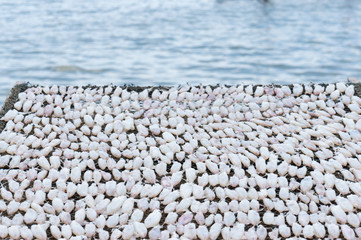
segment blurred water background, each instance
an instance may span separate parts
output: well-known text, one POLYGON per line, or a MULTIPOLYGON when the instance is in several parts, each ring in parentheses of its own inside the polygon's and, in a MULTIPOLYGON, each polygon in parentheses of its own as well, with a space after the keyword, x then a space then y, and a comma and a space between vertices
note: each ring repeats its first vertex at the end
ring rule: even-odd
POLYGON ((288 0, 199 0, 195 1, 189 0, 107 1, 63 0, 45 1, 19 0, 15 1, 1 0, 0 5, 0 104, 2 104, 15 82, 22 81, 44 85, 54 84, 61 85, 113 84, 120 85, 127 84, 144 85, 212 84, 223 83, 228 84, 251 83, 263 84, 278 83, 294 83, 321 82, 326 83, 346 80, 350 76, 361 77, 361 0, 306 0, 302 1, 288 0))

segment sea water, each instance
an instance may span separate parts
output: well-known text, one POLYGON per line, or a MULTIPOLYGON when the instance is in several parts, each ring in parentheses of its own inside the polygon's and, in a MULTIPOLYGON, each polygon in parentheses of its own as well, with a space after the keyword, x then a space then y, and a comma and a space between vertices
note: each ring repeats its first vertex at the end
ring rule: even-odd
POLYGON ((258 84, 285 83, 331 82, 346 81, 348 77, 361 77, 361 0, 306 0, 302 1, 290 0, 196 0, 98 1, 80 0, 30 1, 26 0, 10 1, 2 0, 0 4, 0 105, 4 101, 11 87, 18 81, 29 82, 33 84, 84 85, 92 84, 101 85, 112 83, 118 85, 128 84, 141 85, 222 84, 254 83, 258 84))

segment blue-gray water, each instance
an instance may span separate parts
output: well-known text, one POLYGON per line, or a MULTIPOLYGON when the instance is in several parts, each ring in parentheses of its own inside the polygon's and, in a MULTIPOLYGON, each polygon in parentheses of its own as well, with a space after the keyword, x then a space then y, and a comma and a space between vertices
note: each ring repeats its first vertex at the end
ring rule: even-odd
POLYGON ((270 0, 266 2, 259 0, 242 0, 236 1, 218 0, 194 0, 103 1, 67 0, 61 1, 1 0, 0 8, 0 103, 3 102, 10 88, 19 80, 36 84, 84 85, 91 84, 126 84, 145 85, 172 84, 259 83, 328 82, 344 81, 350 76, 361 77, 361 0, 270 0))

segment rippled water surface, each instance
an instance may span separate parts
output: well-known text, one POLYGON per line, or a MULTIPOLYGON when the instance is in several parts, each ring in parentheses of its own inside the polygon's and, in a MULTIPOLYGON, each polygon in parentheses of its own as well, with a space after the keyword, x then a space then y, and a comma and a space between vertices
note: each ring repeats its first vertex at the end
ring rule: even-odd
POLYGON ((262 83, 327 82, 344 81, 350 76, 361 77, 361 0, 307 0, 303 1, 285 0, 270 0, 266 2, 259 0, 220 1, 191 0, 107 1, 75 1, 71 0, 57 1, 20 1, 0 1, 0 104, 4 101, 6 95, 15 82, 22 81, 38 84, 80 85, 97 84, 173 85, 189 83, 193 84, 240 83, 262 83))

